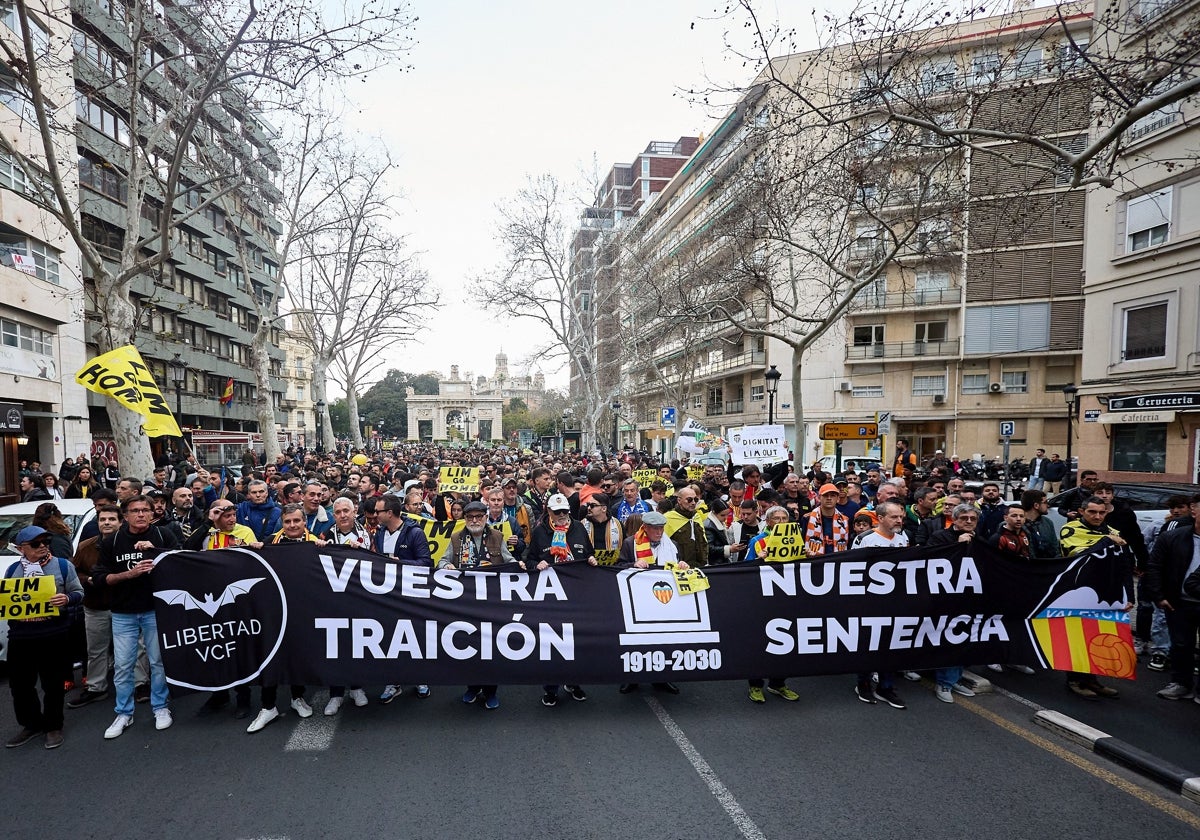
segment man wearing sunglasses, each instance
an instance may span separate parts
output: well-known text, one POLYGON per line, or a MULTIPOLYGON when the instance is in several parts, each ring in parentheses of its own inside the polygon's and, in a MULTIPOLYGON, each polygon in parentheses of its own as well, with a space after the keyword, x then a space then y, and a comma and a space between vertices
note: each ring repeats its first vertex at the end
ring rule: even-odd
POLYGON ((137 495, 123 500, 121 507, 124 522, 116 532, 100 541, 99 559, 92 572, 92 585, 108 592, 111 604, 114 656, 114 685, 116 689, 116 718, 105 732, 105 739, 117 739, 133 721, 134 701, 134 666, 138 651, 138 639, 142 638, 150 665, 151 704, 157 730, 169 728, 173 721, 168 705, 169 696, 158 638, 151 579, 155 559, 162 551, 179 548, 175 534, 168 529, 152 525, 153 512, 150 501, 144 496, 137 495))
POLYGON ((63 744, 64 693, 63 675, 70 667, 72 660, 69 636, 70 619, 66 607, 81 604, 83 589, 72 563, 50 556, 50 533, 38 526, 27 526, 19 531, 14 541, 22 557, 7 567, 4 578, 54 577, 55 593, 48 603, 58 609, 58 615, 10 621, 8 658, 9 680, 15 716, 21 729, 4 744, 9 748, 21 746, 42 732, 46 733, 45 748, 54 749, 63 744), (40 678, 43 698, 38 702, 37 685, 40 678))

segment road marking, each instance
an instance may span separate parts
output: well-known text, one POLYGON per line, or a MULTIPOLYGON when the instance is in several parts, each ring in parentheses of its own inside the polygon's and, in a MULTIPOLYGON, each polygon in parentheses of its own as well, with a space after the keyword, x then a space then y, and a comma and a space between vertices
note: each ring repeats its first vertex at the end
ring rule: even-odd
POLYGON ((999 726, 1071 764, 1100 780, 1109 784, 1195 829, 1200 830, 1200 817, 1160 796, 1113 773, 1041 736, 1029 731, 972 701, 958 701, 956 705, 999 726))
POLYGON ((702 757, 679 726, 674 721, 659 701, 648 696, 645 700, 676 744, 729 816, 740 833, 747 840, 766 840, 765 836, 740 806, 729 790, 725 787, 711 767, 702 757))
POLYGON ((992 692, 998 694, 1028 707, 1036 711, 1042 711, 1046 709, 1039 704, 1020 695, 1000 687, 993 683, 992 692))
POLYGON ((301 719, 287 741, 284 751, 321 751, 328 750, 332 744, 341 714, 328 717, 322 713, 328 698, 326 691, 313 696, 312 706, 314 710, 313 715, 307 719, 301 719))

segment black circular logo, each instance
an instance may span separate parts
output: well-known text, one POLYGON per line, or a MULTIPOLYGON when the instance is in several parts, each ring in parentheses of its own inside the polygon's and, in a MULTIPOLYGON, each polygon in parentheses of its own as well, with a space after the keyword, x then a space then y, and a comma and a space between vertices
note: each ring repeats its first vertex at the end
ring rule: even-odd
POLYGON ((281 584, 272 567, 258 554, 250 549, 236 548, 217 551, 189 552, 169 552, 160 556, 153 572, 159 642, 168 682, 174 685, 207 691, 220 690, 252 681, 259 676, 281 646, 287 623, 287 605, 281 584))

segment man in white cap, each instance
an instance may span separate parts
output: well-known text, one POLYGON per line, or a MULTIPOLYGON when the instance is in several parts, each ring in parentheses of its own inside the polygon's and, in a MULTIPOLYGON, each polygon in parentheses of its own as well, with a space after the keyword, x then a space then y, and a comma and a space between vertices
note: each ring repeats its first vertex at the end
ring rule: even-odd
POLYGON ((14 540, 21 558, 7 566, 4 578, 30 578, 48 576, 54 577, 55 593, 48 602, 58 609, 58 615, 10 621, 8 661, 9 681, 15 716, 21 729, 4 744, 8 748, 20 747, 42 732, 46 732, 45 749, 55 749, 63 744, 64 690, 63 674, 69 670, 72 661, 69 637, 70 618, 67 607, 82 604, 83 589, 73 565, 65 559, 52 557, 50 550, 50 533, 40 527, 31 525, 20 530, 14 540), (43 698, 38 702, 37 684, 40 679, 43 698))

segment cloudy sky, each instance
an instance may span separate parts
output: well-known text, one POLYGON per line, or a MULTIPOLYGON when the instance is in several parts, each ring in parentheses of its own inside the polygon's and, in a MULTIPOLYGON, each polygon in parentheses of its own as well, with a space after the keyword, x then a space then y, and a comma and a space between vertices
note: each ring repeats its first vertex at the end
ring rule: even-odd
MULTIPOLYGON (((469 297, 470 278, 498 264, 502 255, 495 239, 497 205, 513 195, 531 174, 550 173, 589 192, 596 177, 617 162, 628 162, 650 142, 709 131, 717 113, 692 103, 683 90, 705 86, 709 80, 742 85, 752 73, 724 50, 725 33, 735 24, 713 9, 725 6, 704 0, 616 0, 586 4, 548 0, 511 0, 503 3, 468 0, 414 0, 418 21, 410 72, 380 72, 367 84, 355 86, 347 120, 364 135, 378 137, 398 164, 395 182, 402 192, 401 222, 445 304, 419 341, 397 351, 390 366, 418 372, 458 364, 463 371, 491 375, 495 354, 503 347, 516 374, 544 337, 527 321, 501 320, 469 297)), ((542 367, 550 385, 566 386, 566 371, 542 367)))

